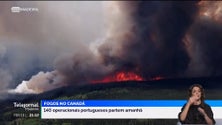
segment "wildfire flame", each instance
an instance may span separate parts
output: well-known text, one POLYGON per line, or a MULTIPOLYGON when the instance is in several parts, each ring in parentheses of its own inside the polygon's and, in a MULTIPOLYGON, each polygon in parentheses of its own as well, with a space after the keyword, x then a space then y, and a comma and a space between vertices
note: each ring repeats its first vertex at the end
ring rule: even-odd
MULTIPOLYGON (((129 81, 144 81, 145 79, 139 75, 133 72, 128 72, 120 71, 122 72, 118 72, 113 75, 108 76, 100 80, 94 80, 90 82, 92 83, 105 83, 114 82, 129 81)), ((159 76, 155 77, 148 80, 154 81, 152 80, 159 80, 164 79, 163 77, 159 76)))
POLYGON ((108 76, 101 80, 95 80, 91 82, 93 83, 104 83, 113 82, 128 81, 143 81, 144 79, 140 76, 133 72, 126 72, 120 71, 122 72, 118 72, 111 76, 108 76))

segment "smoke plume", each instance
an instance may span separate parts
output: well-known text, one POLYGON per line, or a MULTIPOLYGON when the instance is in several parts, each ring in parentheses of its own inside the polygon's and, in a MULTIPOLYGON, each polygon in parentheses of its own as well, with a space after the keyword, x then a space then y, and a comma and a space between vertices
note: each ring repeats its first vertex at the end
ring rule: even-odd
POLYGON ((131 21, 121 22, 117 23, 117 27, 114 28, 112 34, 108 38, 105 43, 100 46, 99 50, 104 60, 105 64, 110 65, 108 64, 114 65, 119 69, 132 70, 139 73, 143 77, 147 79, 151 78, 155 76, 176 77, 183 75, 187 68, 190 61, 189 55, 187 54, 185 46, 182 40, 186 32, 194 20, 197 12, 197 7, 196 2, 131 2, 127 2, 120 5, 119 11, 124 12, 126 19, 131 21), (118 27, 119 25, 123 26, 127 25, 127 28, 118 27))
MULTIPOLYGON (((101 2, 82 2, 78 1, 74 2, 52 2, 48 1, 44 2, 16 1, 2 1, 0 4, 0 71, 1 80, 0 78, 1 90, 7 89, 18 88, 16 87, 19 83, 23 83, 24 87, 37 92, 35 93, 46 91, 61 86, 66 85, 65 80, 58 83, 56 83, 66 75, 61 69, 61 73, 57 73, 56 67, 60 68, 63 66, 57 66, 56 61, 62 58, 79 53, 83 56, 90 54, 88 44, 91 42, 96 41, 99 37, 103 36, 103 30, 102 7, 101 2), (15 13, 11 12, 11 7, 32 8, 38 8, 39 12, 25 12, 15 13), (100 30, 97 32, 93 31, 96 29, 100 30)), ((62 61, 58 61, 59 65, 62 61)), ((16 91, 19 92, 26 92, 24 91, 16 91)), ((22 87, 20 84, 20 90, 22 87)))
MULTIPOLYGON (((7 30, 0 31, 7 36, 4 40, 9 41, 17 41, 9 44, 4 44, 8 49, 13 50, 20 46, 19 50, 21 58, 28 61, 14 62, 23 64, 20 66, 16 65, 15 67, 22 67, 17 69, 16 73, 21 72, 25 65, 28 69, 23 72, 28 72, 38 68, 40 72, 24 81, 10 92, 18 92, 39 93, 50 90, 55 88, 72 84, 77 85, 88 83, 122 71, 133 72, 148 80, 154 77, 159 76, 169 78, 211 76, 218 76, 222 75, 221 67, 222 69, 221 34, 222 30, 221 21, 221 2, 187 1, 188 2, 132 1, 108 1, 102 3, 100 10, 94 10, 92 15, 85 9, 93 6, 85 6, 85 3, 79 2, 78 4, 85 7, 82 15, 76 16, 80 10, 64 9, 74 6, 74 3, 70 4, 62 3, 66 7, 61 9, 61 2, 56 6, 52 3, 46 3, 37 2, 31 3, 44 11, 48 10, 46 14, 33 14, 31 19, 24 14, 21 18, 9 14, 5 14, 6 19, 0 18, 0 26, 7 30), (37 66, 29 64, 34 64, 33 57, 38 57, 37 62, 37 66), (30 50, 20 52, 22 47, 30 50), (17 19, 17 22, 9 21, 17 19), (85 18, 86 22, 80 19, 85 18), (23 25, 27 26, 22 30, 23 25)), ((10 57, 10 51, 8 54, 0 53, 0 55, 8 55, 5 57, 10 57)), ((13 62, 12 58, 8 58, 9 62, 13 62)), ((12 54, 17 55, 16 51, 12 54)))
POLYGON ((199 4, 200 8, 199 15, 196 19, 195 21, 190 28, 188 33, 190 47, 189 52, 192 59, 192 61, 188 70, 189 71, 189 75, 191 76, 195 75, 196 76, 221 76, 222 74, 222 69, 221 71, 222 65, 222 53, 221 49, 222 45, 222 36, 220 35, 222 32, 222 2, 220 1, 216 2, 208 1, 201 1, 199 4))

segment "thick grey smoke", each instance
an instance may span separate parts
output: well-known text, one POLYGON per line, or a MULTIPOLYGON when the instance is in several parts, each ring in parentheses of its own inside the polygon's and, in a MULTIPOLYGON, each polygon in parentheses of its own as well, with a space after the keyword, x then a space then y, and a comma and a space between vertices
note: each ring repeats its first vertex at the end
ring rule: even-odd
MULTIPOLYGON (((130 70, 139 73, 143 78, 149 79, 156 76, 173 77, 177 77, 184 74, 188 66, 190 59, 188 54, 187 54, 185 46, 182 40, 186 32, 190 26, 193 22, 198 11, 197 2, 152 2, 147 2, 141 1, 139 2, 126 2, 121 4, 120 11, 124 12, 126 19, 130 21, 130 25, 128 24, 127 28, 124 28, 118 32, 119 27, 115 27, 117 32, 112 32, 113 34, 107 40, 104 44, 100 46, 99 50, 104 60, 107 65, 112 64, 118 69, 123 70, 130 70)), ((120 25, 124 25, 125 22, 120 21, 120 25)))
MULTIPOLYGON (((0 84, 0 91, 5 89, 10 85, 8 83, 12 81, 12 77, 7 68, 4 68, 4 64, 0 64, 0 79, 1 77, 0 84)), ((0 45, 0 62, 2 62, 3 61, 5 57, 6 49, 5 47, 0 45)))
POLYGON ((188 33, 187 33, 189 38, 188 42, 190 46, 189 52, 192 59, 192 61, 188 70, 190 74, 188 75, 193 76, 221 76, 222 74, 222 41, 222 34, 221 36, 222 30, 222 2, 220 1, 215 2, 207 1, 202 1, 200 4, 200 12, 199 12, 201 16, 198 17, 192 25, 188 33))
MULTIPOLYGON (((202 6, 197 1, 177 2, 165 2, 153 1, 149 2, 143 1, 109 1, 104 4, 104 9, 90 11, 97 14, 96 19, 93 14, 89 14, 87 8, 92 6, 86 6, 86 2, 77 2, 79 6, 85 7, 83 12, 77 9, 73 8, 72 4, 64 2, 54 3, 33 2, 32 4, 37 6, 46 13, 42 14, 34 13, 32 22, 27 15, 20 15, 24 18, 18 19, 16 23, 12 21, 18 18, 18 16, 7 15, 10 20, 0 18, 4 25, 0 25, 2 27, 8 26, 7 30, 1 31, 6 36, 5 40, 15 42, 3 45, 12 50, 17 50, 17 46, 22 45, 21 48, 29 48, 29 50, 19 52, 26 55, 22 57, 29 61, 22 62, 22 66, 32 67, 35 62, 31 57, 38 57, 37 61, 38 71, 45 70, 31 77, 29 81, 23 81, 13 92, 39 93, 59 87, 72 84, 81 84, 88 83, 93 80, 101 79, 106 76, 119 71, 131 71, 141 75, 144 79, 148 79, 158 76, 175 78, 179 77, 194 76, 207 76, 222 75, 221 68, 222 68, 221 53, 221 23, 220 18, 215 18, 218 13, 221 9, 215 9, 216 13, 211 11, 210 7, 202 6), (215 15, 211 18, 203 18, 210 15, 215 15), (104 24, 105 28, 98 24, 104 24), (90 41, 94 43, 84 44, 90 41), (22 29, 23 25, 27 27, 22 29), (52 69, 48 72, 46 69, 52 69)), ((13 53, 5 57, 10 57, 17 54, 13 53)), ((15 58, 8 58, 10 63, 15 58)), ((16 58, 16 61, 21 58, 16 58)))
POLYGON ((55 60, 59 60, 69 55, 74 55, 81 52, 82 57, 83 56, 90 54, 88 44, 103 36, 104 25, 102 16, 103 14, 102 9, 102 2, 83 2, 77 1, 71 2, 56 2, 44 1, 40 2, 34 1, 35 2, 25 1, 9 1, 5 2, 3 0, 0 4, 0 76, 1 91, 7 88, 14 88, 24 80, 32 83, 28 87, 41 92, 65 85, 64 81, 60 82, 61 85, 53 81, 60 81, 64 76, 56 70, 54 71, 55 67, 61 67, 56 64, 55 60), (29 12, 11 13, 11 7, 25 7, 38 8, 39 12, 29 12), (46 87, 52 83, 56 86, 46 87), (47 78, 50 81, 47 83, 47 78), (99 30, 96 33, 95 30, 99 30))

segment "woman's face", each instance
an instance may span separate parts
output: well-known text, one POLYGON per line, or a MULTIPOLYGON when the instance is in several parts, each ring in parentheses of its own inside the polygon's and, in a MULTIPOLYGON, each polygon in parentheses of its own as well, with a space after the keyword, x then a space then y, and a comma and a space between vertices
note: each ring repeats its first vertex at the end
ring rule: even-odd
POLYGON ((193 87, 192 92, 192 96, 194 96, 198 99, 202 98, 201 97, 201 91, 199 87, 193 87))

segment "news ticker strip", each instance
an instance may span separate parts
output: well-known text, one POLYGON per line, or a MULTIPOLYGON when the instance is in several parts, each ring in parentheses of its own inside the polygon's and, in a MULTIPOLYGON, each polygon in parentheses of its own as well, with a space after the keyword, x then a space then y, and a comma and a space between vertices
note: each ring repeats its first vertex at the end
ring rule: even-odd
MULTIPOLYGON (((178 113, 180 112, 182 107, 186 102, 186 100, 41 100, 41 118, 44 119, 174 119, 178 117, 178 113)), ((220 115, 222 111, 222 100, 206 100, 205 102, 210 105, 214 114, 214 119, 222 119, 222 115, 220 115)))

